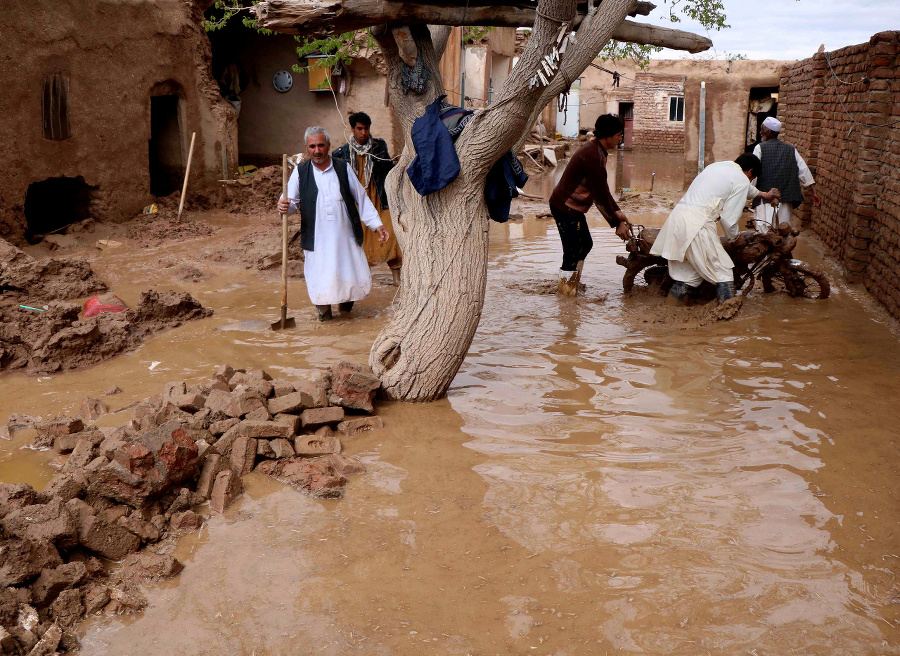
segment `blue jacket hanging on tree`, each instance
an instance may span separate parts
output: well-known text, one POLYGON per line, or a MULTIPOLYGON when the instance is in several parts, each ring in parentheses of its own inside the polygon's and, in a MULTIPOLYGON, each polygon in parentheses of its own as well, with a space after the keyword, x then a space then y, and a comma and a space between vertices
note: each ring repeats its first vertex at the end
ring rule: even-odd
MULTIPOLYGON (((453 144, 471 118, 474 112, 444 102, 443 94, 426 108, 426 113, 414 122, 411 135, 417 154, 407 173, 416 190, 423 196, 443 188, 455 180, 460 170, 459 160, 453 144)), ((514 152, 510 150, 493 165, 486 178, 485 189, 485 200, 491 219, 497 222, 506 222, 509 217, 511 200, 519 195, 517 190, 527 182, 528 177, 514 152)))
POLYGON ((411 136, 417 155, 407 170, 407 174, 416 191, 423 196, 442 189, 454 181, 459 174, 460 166, 451 135, 441 120, 439 113, 445 95, 442 95, 428 106, 424 115, 416 119, 412 127, 411 136))

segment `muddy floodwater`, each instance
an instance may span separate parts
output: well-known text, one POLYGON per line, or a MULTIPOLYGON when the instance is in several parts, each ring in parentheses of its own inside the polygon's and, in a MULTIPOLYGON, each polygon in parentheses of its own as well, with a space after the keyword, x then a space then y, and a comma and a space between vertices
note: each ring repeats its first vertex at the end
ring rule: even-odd
MULTIPOLYGON (((553 221, 530 218, 491 227, 491 257, 484 313, 472 347, 445 400, 423 405, 381 404, 385 429, 346 440, 345 451, 361 456, 369 472, 351 479, 344 500, 315 501, 256 473, 246 477, 247 495, 180 543, 175 555, 187 565, 178 578, 148 589, 149 608, 139 615, 93 618, 81 628, 83 653, 160 655, 427 654, 892 654, 900 652, 898 417, 900 411, 900 350, 886 318, 860 291, 844 285, 808 239, 795 254, 831 272, 833 295, 825 302, 751 293, 736 319, 691 330, 645 321, 651 296, 621 296, 620 242, 593 211, 590 223, 596 244, 585 267, 586 296, 567 300, 545 292, 562 255, 553 221)), ((280 301, 277 278, 221 263, 203 283, 177 282, 157 267, 160 248, 134 253, 110 249, 95 259, 96 272, 130 303, 148 286, 189 291, 216 314, 153 338, 137 351, 86 370, 37 378, 19 374, 0 377, 0 419, 12 412, 76 414, 80 400, 117 384, 124 393, 104 399, 115 409, 160 391, 168 380, 200 381, 220 363, 265 368, 278 377, 345 358, 365 362, 372 339, 389 316, 394 291, 387 268, 377 268, 373 293, 346 319, 318 324, 301 280, 290 285, 297 330, 273 333, 213 330, 232 321, 276 318, 280 301)), ((1 446, 0 479, 42 485, 51 477, 50 455, 21 448, 29 438, 26 430, 1 446)), ((163 248, 168 258, 186 257, 247 230, 240 216, 193 215, 222 229, 214 236, 163 248)), ((658 211, 638 213, 645 224, 665 217, 658 211)), ((513 209, 527 216, 540 208, 534 203, 513 209)), ((122 423, 125 413, 102 418, 101 423, 122 423)))

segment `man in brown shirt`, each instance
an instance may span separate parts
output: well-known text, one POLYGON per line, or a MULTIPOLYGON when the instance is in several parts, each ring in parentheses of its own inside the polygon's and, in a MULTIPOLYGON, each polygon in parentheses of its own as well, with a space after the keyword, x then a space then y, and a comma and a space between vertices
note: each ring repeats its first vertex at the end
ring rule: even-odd
POLYGON ((595 123, 594 138, 588 142, 572 156, 550 198, 550 208, 558 228, 563 248, 563 260, 559 275, 559 293, 569 296, 576 296, 584 260, 594 244, 584 215, 594 203, 605 219, 623 241, 628 238, 630 223, 613 198, 608 186, 606 166, 608 150, 618 146, 625 127, 617 116, 608 114, 599 116, 595 123))

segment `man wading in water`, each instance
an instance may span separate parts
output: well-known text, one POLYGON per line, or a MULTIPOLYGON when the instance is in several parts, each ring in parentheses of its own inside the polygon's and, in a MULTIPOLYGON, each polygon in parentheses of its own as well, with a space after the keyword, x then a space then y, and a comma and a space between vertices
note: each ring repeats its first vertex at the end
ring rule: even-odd
POLYGON ((549 201, 550 209, 558 228, 563 248, 563 259, 558 278, 558 293, 568 296, 576 296, 584 261, 594 244, 584 215, 595 203, 602 215, 623 241, 628 238, 630 223, 613 198, 608 186, 606 166, 608 150, 618 147, 625 127, 617 116, 606 114, 597 118, 594 130, 594 137, 572 156, 549 201))
POLYGON ((291 214, 299 210, 301 214, 301 245, 304 251, 304 274, 310 299, 316 305, 320 322, 332 319, 332 304, 338 304, 341 312, 349 314, 355 301, 363 299, 371 290, 371 275, 363 247, 363 223, 378 234, 380 242, 388 241, 389 235, 365 191, 345 161, 329 156, 330 140, 324 128, 317 126, 306 129, 305 137, 309 159, 300 163, 292 173, 287 186, 287 198, 280 198, 277 205, 279 212, 291 214))
POLYGON ((385 188, 385 180, 388 173, 395 166, 389 155, 386 141, 371 135, 370 131, 372 120, 366 113, 358 112, 348 117, 352 131, 351 142, 336 149, 333 153, 333 157, 347 161, 375 207, 389 235, 389 240, 382 241, 377 234, 364 226, 364 239, 362 245, 370 265, 386 262, 391 270, 394 284, 399 286, 402 255, 392 225, 385 188))

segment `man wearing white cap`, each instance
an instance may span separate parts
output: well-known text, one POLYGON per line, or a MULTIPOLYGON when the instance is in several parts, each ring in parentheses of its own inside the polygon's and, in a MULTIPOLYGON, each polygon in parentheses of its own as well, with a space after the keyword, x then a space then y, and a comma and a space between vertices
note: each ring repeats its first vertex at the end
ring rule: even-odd
POLYGON ((814 205, 818 207, 821 201, 815 189, 814 180, 804 160, 793 146, 777 138, 783 126, 776 117, 767 117, 762 124, 761 131, 762 142, 754 147, 753 154, 760 159, 762 170, 756 185, 759 189, 777 188, 781 194, 780 206, 776 209, 756 199, 754 203, 757 229, 765 230, 765 226, 776 226, 780 223, 790 223, 791 211, 804 200, 801 186, 811 190, 814 205))

